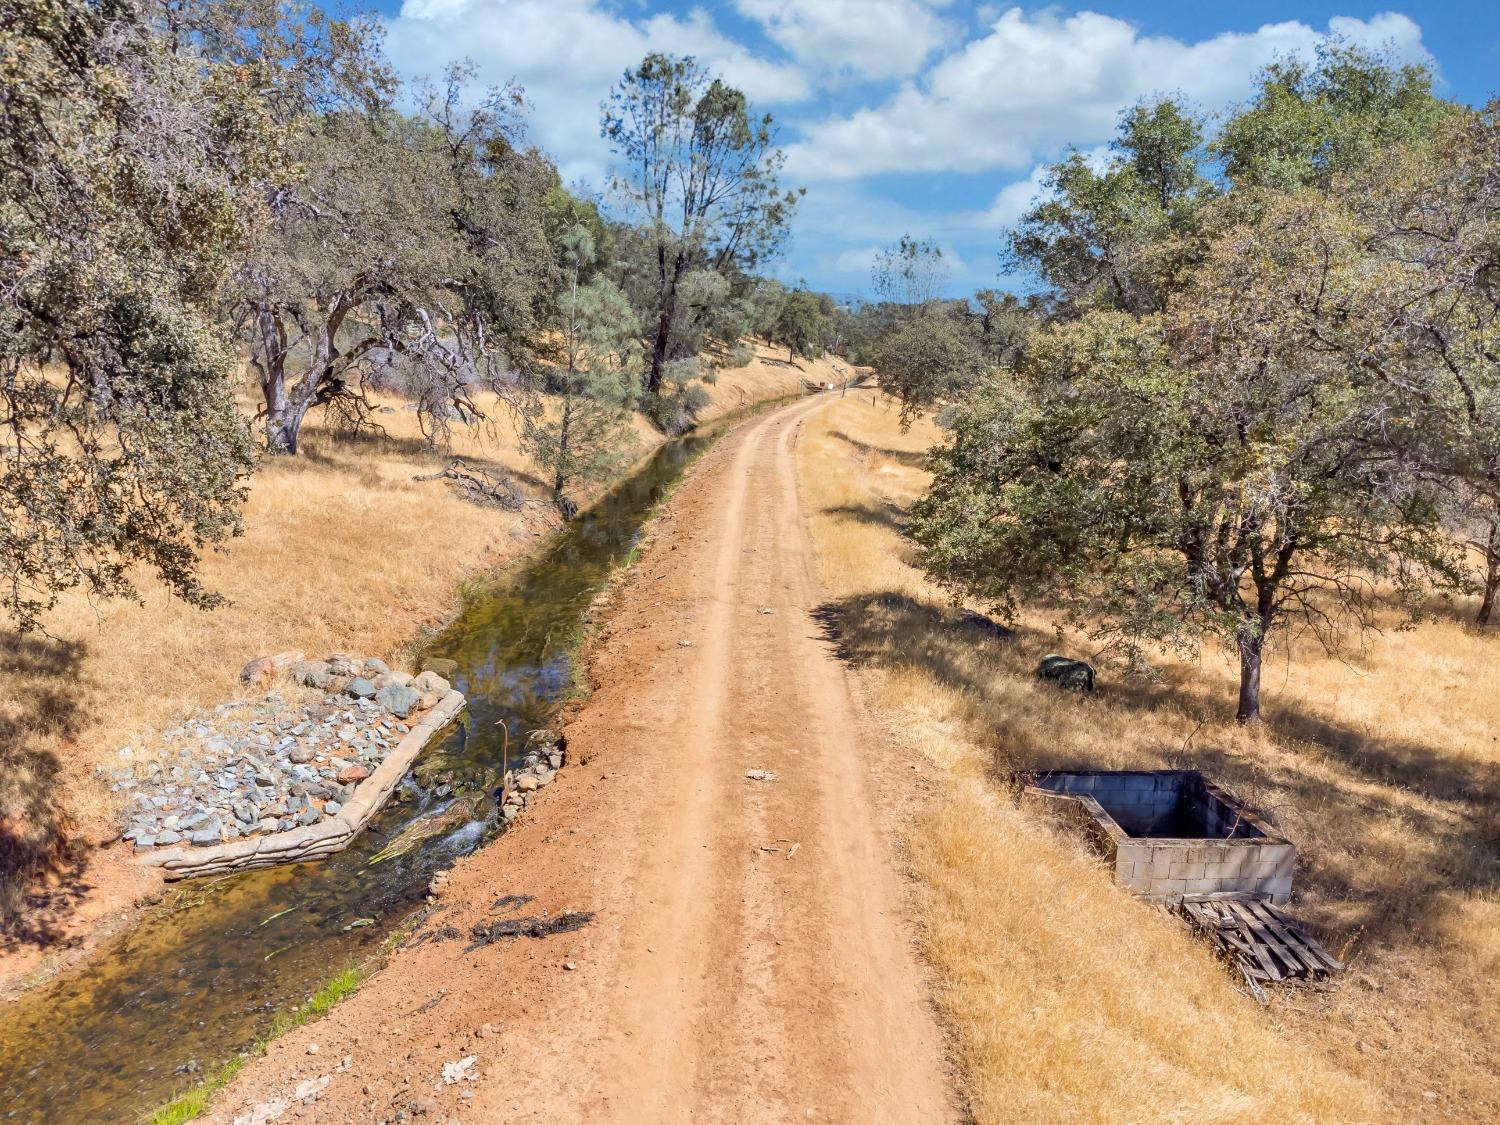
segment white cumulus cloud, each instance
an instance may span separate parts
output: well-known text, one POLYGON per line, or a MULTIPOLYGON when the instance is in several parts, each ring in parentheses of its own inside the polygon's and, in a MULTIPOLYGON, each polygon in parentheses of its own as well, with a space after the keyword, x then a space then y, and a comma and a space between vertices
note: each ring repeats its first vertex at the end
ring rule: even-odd
MULTIPOLYGON (((922 79, 908 82, 884 102, 803 126, 804 137, 791 151, 790 170, 801 179, 848 179, 889 172, 963 172, 1019 168, 1070 143, 1095 144, 1112 134, 1119 109, 1154 92, 1177 93, 1212 111, 1248 96, 1255 72, 1281 55, 1310 55, 1323 33, 1297 20, 1265 25, 1251 33, 1227 32, 1192 44, 1166 36, 1145 36, 1125 20, 1088 11, 1065 16, 1051 8, 1031 13, 1012 7, 998 16, 985 34, 940 60, 922 79)), ((1399 58, 1430 62, 1418 26, 1402 14, 1384 13, 1365 20, 1336 16, 1326 30, 1360 44, 1392 47, 1399 58)))
POLYGON ((706 12, 696 9, 684 19, 664 13, 633 21, 596 0, 405 0, 399 14, 387 21, 387 49, 394 64, 405 75, 439 76, 450 62, 465 58, 473 61, 483 82, 498 85, 514 80, 523 86, 535 109, 530 123, 533 136, 558 159, 565 178, 601 182, 608 155, 599 135, 600 103, 623 72, 650 51, 695 55, 712 70, 740 88, 757 104, 782 104, 807 98, 812 88, 801 67, 764 59, 719 32, 706 12))
POLYGON ((735 7, 745 16, 757 22, 772 41, 805 66, 827 78, 851 77, 869 82, 914 74, 937 48, 952 40, 959 28, 937 12, 948 0, 736 0, 735 7))

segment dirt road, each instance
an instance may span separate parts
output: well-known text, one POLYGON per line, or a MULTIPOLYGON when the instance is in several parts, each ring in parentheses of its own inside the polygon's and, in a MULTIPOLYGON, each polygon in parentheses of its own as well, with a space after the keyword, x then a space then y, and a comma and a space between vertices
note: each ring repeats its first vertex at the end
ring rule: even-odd
POLYGON ((820 600, 797 495, 794 450, 799 422, 822 401, 815 398, 748 421, 724 438, 694 471, 655 525, 652 544, 619 594, 590 662, 595 691, 568 721, 570 765, 509 833, 453 870, 424 936, 327 1019, 285 1038, 222 1095, 211 1119, 229 1121, 255 1106, 287 1101, 308 1120, 376 1121, 415 1110, 427 1119, 661 1122, 940 1122, 954 1118, 940 1038, 927 1001, 889 840, 901 764, 866 727, 812 614, 820 600), (442 938, 507 913, 501 895, 532 895, 521 914, 594 910, 594 923, 579 932, 482 946, 442 938), (442 1082, 443 1064, 473 1055, 474 1081, 442 1082), (322 1088, 315 1101, 298 1106, 294 1089, 308 1079, 322 1088), (775 781, 748 778, 751 770, 772 771, 775 781))

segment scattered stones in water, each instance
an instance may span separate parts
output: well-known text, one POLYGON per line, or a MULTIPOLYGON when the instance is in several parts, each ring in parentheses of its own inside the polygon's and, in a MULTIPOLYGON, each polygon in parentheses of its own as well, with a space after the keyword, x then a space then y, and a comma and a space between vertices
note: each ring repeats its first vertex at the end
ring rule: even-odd
POLYGON ((288 652, 250 662, 240 677, 260 687, 284 674, 301 686, 327 693, 311 702, 295 702, 273 689, 258 699, 230 701, 203 711, 163 733, 156 748, 125 747, 117 757, 119 765, 98 771, 124 799, 121 815, 122 836, 140 850, 186 844, 201 847, 313 825, 336 815, 353 796, 357 784, 370 776, 422 714, 449 690, 449 680, 430 670, 417 677, 391 670, 385 662, 336 652, 326 660, 306 660, 301 652, 288 652))

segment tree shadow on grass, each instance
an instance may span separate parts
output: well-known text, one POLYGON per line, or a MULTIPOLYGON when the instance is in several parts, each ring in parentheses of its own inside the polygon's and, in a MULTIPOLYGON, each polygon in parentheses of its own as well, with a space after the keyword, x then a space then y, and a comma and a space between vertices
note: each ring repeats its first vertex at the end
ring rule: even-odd
POLYGON ((424 459, 441 456, 441 452, 421 437, 398 435, 378 429, 365 429, 350 433, 335 433, 327 431, 317 431, 305 433, 299 445, 298 457, 310 463, 343 466, 336 454, 355 452, 368 453, 405 459, 424 459))
POLYGON ((823 514, 837 518, 848 519, 893 531, 902 536, 906 534, 907 514, 904 508, 887 500, 875 502, 841 505, 825 509, 823 514))
POLYGON ((902 593, 862 595, 819 605, 810 613, 839 659, 853 667, 919 665, 944 683, 966 690, 976 690, 975 677, 953 657, 953 642, 1007 644, 1015 640, 1017 632, 974 613, 926 604, 902 593))
POLYGON ((885 459, 910 468, 925 468, 928 456, 927 451, 900 450, 877 446, 853 437, 840 430, 830 430, 830 436, 845 443, 863 455, 870 457, 885 459))
POLYGON ((1477 636, 1500 635, 1500 620, 1492 621, 1488 626, 1479 624, 1476 619, 1480 602, 1479 596, 1440 595, 1429 599, 1422 607, 1423 618, 1450 622, 1477 636))
POLYGON ((356 434, 333 436, 322 433, 303 443, 297 456, 278 462, 285 467, 313 466, 346 471, 352 469, 348 459, 339 457, 340 453, 363 452, 412 462, 416 476, 437 472, 454 460, 460 461, 468 468, 505 481, 513 482, 536 493, 550 492, 550 485, 533 473, 484 456, 461 455, 436 449, 423 439, 373 431, 362 431, 356 434))
MULTIPOLYGON (((1272 756, 1228 749, 1191 736, 1194 726, 1227 722, 1234 700, 1222 696, 1223 685, 1184 673, 1152 683, 1121 682, 1106 673, 1094 695, 1077 697, 1075 706, 1091 710, 1087 720, 1104 731, 1118 726, 1125 736, 1133 716, 1170 709, 1189 737, 1177 745, 1145 741, 1131 749, 1137 768, 1198 768, 1255 802, 1257 795, 1273 789, 1300 820, 1298 890, 1318 919, 1387 947, 1409 946, 1430 939, 1428 923, 1442 916, 1437 903, 1444 895, 1487 893, 1500 884, 1500 777, 1479 764, 1422 742, 1365 732, 1298 701, 1267 698, 1266 726, 1283 751, 1272 756), (1412 836, 1397 862, 1388 862, 1392 830, 1412 836)), ((852 666, 921 671, 959 692, 990 697, 996 674, 1031 679, 1036 658, 1056 644, 1054 635, 1029 628, 1005 636, 998 626, 892 592, 826 602, 812 613, 837 656, 852 666)), ((996 733, 996 780, 1010 781, 1017 769, 1115 768, 1026 714, 1022 699, 1013 721, 1001 715, 996 733)))
POLYGON ((61 763, 49 744, 76 735, 78 716, 75 689, 84 647, 76 643, 6 631, 0 634, 0 680, 9 685, 10 704, 0 711, 0 947, 20 944, 51 945, 60 939, 50 920, 89 889, 81 884, 82 854, 69 849, 59 791, 61 763), (47 888, 38 884, 47 875, 47 888))

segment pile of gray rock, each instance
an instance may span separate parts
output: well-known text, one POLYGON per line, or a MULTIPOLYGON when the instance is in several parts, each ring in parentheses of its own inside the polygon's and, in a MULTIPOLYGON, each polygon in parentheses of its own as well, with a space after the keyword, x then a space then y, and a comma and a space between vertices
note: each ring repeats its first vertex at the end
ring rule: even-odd
POLYGON ((243 681, 265 687, 258 667, 275 661, 275 676, 288 675, 295 686, 317 692, 273 690, 256 699, 223 703, 163 733, 154 748, 120 750, 120 765, 102 772, 122 801, 123 836, 141 850, 187 844, 205 846, 316 824, 335 815, 427 710, 437 704, 451 688, 447 680, 432 670, 416 676, 390 669, 384 662, 336 652, 326 660, 306 661, 298 654, 283 654, 247 665, 243 681))

